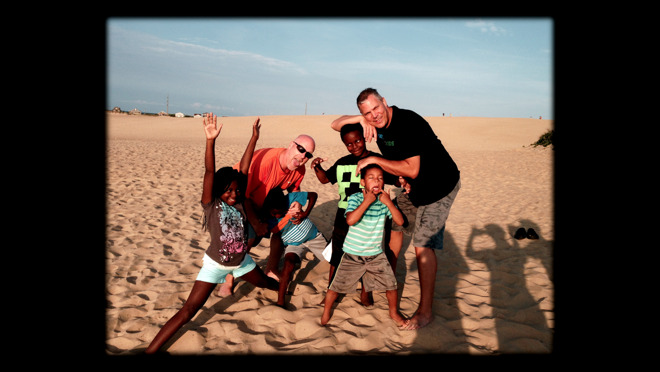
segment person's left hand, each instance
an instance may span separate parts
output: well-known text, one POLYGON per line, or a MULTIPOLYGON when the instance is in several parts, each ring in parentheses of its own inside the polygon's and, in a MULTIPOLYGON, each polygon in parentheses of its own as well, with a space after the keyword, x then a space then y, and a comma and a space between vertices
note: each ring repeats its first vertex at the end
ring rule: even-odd
POLYGON ((253 124, 253 132, 252 136, 257 139, 259 138, 260 133, 260 129, 261 125, 260 122, 260 118, 258 117, 253 124))
POLYGON ((355 176, 360 175, 361 169, 372 163, 376 163, 375 158, 377 158, 373 156, 369 156, 358 161, 355 176))

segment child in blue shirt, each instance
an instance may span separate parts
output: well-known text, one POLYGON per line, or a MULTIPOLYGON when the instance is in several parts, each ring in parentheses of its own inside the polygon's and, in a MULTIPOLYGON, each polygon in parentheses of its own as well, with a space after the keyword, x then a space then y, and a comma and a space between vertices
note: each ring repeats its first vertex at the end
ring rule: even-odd
POLYGON ((265 200, 263 210, 269 211, 272 218, 269 221, 269 227, 272 234, 281 231, 282 240, 286 248, 284 254, 284 265, 280 279, 277 305, 285 309, 285 295, 296 265, 301 263, 305 248, 312 252, 320 260, 324 260, 322 253, 327 244, 327 240, 308 217, 312 210, 318 197, 316 192, 293 192, 285 195, 279 187, 270 191, 265 200), (307 203, 307 208, 303 210, 302 207, 307 203))
POLYGON ((382 168, 375 164, 371 164, 361 170, 361 184, 364 188, 361 192, 351 195, 348 200, 348 205, 346 209, 346 222, 350 226, 343 245, 343 255, 326 295, 323 314, 321 320, 322 325, 327 324, 331 317, 332 306, 339 293, 348 293, 354 290, 358 281, 362 278, 364 286, 368 292, 375 290, 385 290, 388 303, 390 316, 399 327, 404 327, 408 322, 398 310, 397 302, 398 296, 396 279, 382 246, 385 221, 389 216, 396 224, 403 224, 403 216, 391 200, 388 193, 383 191, 384 181, 382 168))

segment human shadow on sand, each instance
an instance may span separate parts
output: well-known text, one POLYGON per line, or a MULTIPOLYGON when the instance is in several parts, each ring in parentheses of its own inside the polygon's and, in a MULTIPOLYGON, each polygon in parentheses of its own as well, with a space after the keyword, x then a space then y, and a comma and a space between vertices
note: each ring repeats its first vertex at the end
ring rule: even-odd
MULTIPOLYGON (((436 250, 437 270, 433 303, 434 321, 425 327, 418 330, 411 349, 412 353, 449 353, 464 354, 469 352, 469 343, 462 325, 462 319, 463 315, 459 309, 457 302, 457 287, 461 274, 469 273, 469 268, 451 233, 445 230, 442 250, 436 250)), ((411 266, 411 271, 416 270, 417 266, 415 261, 411 266)))
POLYGON ((526 243, 523 249, 519 241, 510 238, 519 226, 508 226, 506 231, 499 225, 489 224, 482 228, 474 227, 466 245, 466 256, 486 265, 490 273, 490 301, 498 342, 498 353, 546 353, 552 351, 552 331, 549 327, 544 312, 538 304, 545 298, 535 299, 527 287, 525 271, 525 265, 529 257, 535 257, 541 260, 550 278, 553 278, 550 257, 551 242, 545 240, 539 226, 526 219, 522 223, 527 228, 532 227, 539 233, 540 239, 526 243), (484 247, 483 243, 478 249, 474 247, 475 238, 482 239, 481 235, 493 241, 484 247))

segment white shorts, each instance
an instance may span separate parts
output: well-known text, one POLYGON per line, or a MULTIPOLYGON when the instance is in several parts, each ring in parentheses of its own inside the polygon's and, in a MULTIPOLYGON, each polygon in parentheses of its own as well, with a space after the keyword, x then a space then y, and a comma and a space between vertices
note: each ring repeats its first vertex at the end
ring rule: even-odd
POLYGON ((324 261, 323 252, 327 245, 327 241, 320 231, 314 238, 298 245, 288 245, 285 250, 285 255, 288 253, 293 253, 297 255, 301 260, 304 253, 304 249, 306 248, 314 254, 319 260, 324 261))
POLYGON ((256 268, 256 264, 249 254, 246 254, 245 257, 239 266, 223 266, 215 261, 206 254, 205 253, 203 260, 203 265, 196 279, 197 280, 206 282, 219 284, 224 283, 228 274, 231 274, 235 277, 239 277, 251 271, 256 268))

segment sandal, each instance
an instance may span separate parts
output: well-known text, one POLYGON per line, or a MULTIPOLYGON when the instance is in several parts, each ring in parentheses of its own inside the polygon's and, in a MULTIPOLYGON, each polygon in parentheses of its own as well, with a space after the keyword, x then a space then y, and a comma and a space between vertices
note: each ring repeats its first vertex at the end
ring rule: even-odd
POLYGON ((524 228, 519 228, 514 235, 514 238, 519 240, 524 239, 527 235, 524 228))
POLYGON ((529 228, 527 232, 527 236, 525 236, 529 239, 539 239, 539 237, 533 228, 529 228))

